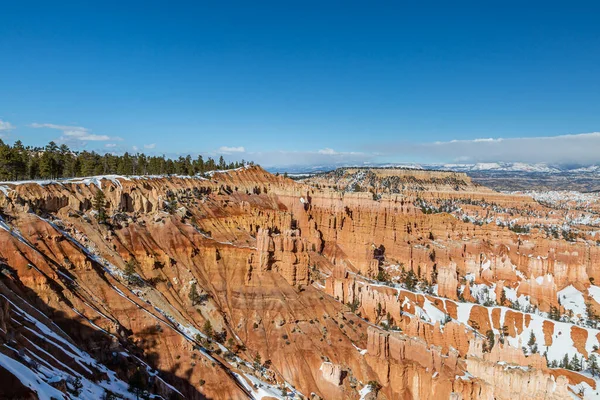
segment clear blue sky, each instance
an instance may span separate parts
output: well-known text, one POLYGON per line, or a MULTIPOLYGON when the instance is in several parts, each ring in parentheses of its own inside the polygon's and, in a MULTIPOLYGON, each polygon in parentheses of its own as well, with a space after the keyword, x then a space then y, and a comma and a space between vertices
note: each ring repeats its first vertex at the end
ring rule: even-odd
POLYGON ((361 157, 400 161, 429 160, 427 151, 402 152, 411 145, 440 141, 551 136, 600 131, 600 6, 590 2, 499 2, 423 2, 420 6, 388 2, 247 2, 54 2, 6 1, 2 4, 0 29, 0 132, 8 142, 19 138, 27 144, 40 145, 54 139, 64 140, 73 146, 104 151, 140 150, 170 154, 226 151, 244 157, 266 163, 277 152, 298 152, 300 162, 324 162, 327 156, 361 157))

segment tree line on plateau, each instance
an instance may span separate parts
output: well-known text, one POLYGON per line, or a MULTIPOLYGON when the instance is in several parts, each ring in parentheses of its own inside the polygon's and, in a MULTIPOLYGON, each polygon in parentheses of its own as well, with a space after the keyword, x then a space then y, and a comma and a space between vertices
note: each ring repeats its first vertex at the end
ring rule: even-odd
POLYGON ((231 169, 246 165, 245 161, 227 163, 221 155, 217 162, 209 156, 206 160, 200 155, 195 159, 189 155, 175 159, 171 159, 164 156, 149 156, 142 153, 131 154, 127 152, 121 155, 107 153, 102 155, 93 151, 73 151, 65 143, 59 146, 54 141, 43 147, 25 147, 20 140, 16 141, 13 146, 5 143, 0 138, 0 180, 56 179, 110 174, 123 175, 194 175, 216 170, 231 169))

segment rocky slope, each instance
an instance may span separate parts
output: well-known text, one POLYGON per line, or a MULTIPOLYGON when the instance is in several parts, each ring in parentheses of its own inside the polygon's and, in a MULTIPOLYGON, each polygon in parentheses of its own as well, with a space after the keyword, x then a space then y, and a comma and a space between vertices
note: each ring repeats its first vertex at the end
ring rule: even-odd
POLYGON ((0 309, 0 373, 3 383, 0 398, 135 398, 134 388, 152 398, 227 399, 262 398, 387 399, 515 399, 594 398, 598 392, 593 361, 599 344, 600 287, 599 248, 596 243, 593 219, 572 221, 572 207, 537 201, 525 194, 502 194, 472 183, 466 174, 399 170, 346 170, 297 182, 267 173, 257 166, 196 177, 103 177, 42 183, 0 183, 0 309), (102 190, 107 208, 98 208, 98 191, 102 190))

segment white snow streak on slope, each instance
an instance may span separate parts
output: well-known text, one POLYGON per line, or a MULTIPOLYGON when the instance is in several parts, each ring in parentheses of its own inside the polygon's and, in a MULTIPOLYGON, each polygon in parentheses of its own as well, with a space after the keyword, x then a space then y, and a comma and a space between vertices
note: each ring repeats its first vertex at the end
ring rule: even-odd
POLYGON ((469 322, 471 310, 474 305, 473 303, 457 303, 457 320, 462 323, 469 325, 469 322))
MULTIPOLYGON (((576 394, 580 392, 580 389, 583 389, 583 393, 584 397, 583 398, 587 400, 600 400, 600 380, 594 378, 590 375, 586 373, 581 373, 584 375, 595 380, 596 384, 596 389, 593 389, 589 384, 585 382, 581 382, 580 384, 574 385, 568 385, 573 391, 576 394)), ((571 393, 572 398, 578 400, 581 398, 571 393)))
POLYGON ((589 295, 598 303, 600 303, 600 287, 593 285, 591 285, 588 290, 589 295))
POLYGON ((51 400, 51 398, 64 399, 64 394, 60 391, 51 386, 42 380, 37 374, 27 367, 19 362, 1 353, 0 354, 0 365, 11 373, 20 380, 22 384, 28 387, 37 393, 38 397, 42 400, 51 400))
MULTIPOLYGON (((9 357, 4 355, 10 361, 2 360, 11 372, 20 374, 19 378, 33 384, 32 376, 36 377, 37 385, 28 387, 37 392, 39 398, 45 398, 46 394, 55 392, 47 391, 42 393, 38 390, 46 390, 44 382, 73 379, 80 376, 83 387, 80 399, 96 399, 101 398, 106 388, 126 398, 133 398, 127 390, 128 385, 124 382, 117 378, 116 374, 98 362, 88 354, 82 351, 65 339, 53 331, 46 325, 29 314, 9 300, 6 296, 2 295, 11 305, 12 311, 36 327, 37 331, 25 326, 27 330, 43 340, 59 349, 72 358, 84 369, 91 372, 88 367, 92 366, 107 374, 109 379, 95 383, 80 375, 54 357, 49 356, 65 369, 64 370, 49 368, 43 365, 39 365, 38 370, 35 371, 9 357)), ((44 354, 49 355, 47 352, 27 339, 31 343, 44 354)), ((60 399, 65 397, 52 395, 60 399)), ((21 299, 24 303, 28 304, 25 300, 21 299)))
MULTIPOLYGON (((549 361, 561 361, 566 353, 571 359, 576 353, 580 358, 583 354, 575 348, 571 335, 571 330, 574 325, 569 323, 554 321, 536 314, 528 313, 532 320, 527 328, 523 318, 523 325, 518 327, 517 331, 522 330, 521 334, 514 337, 507 337, 507 341, 512 347, 520 348, 527 345, 531 332, 535 335, 538 351, 542 354, 547 350, 549 361), (546 346, 543 328, 544 321, 549 321, 554 325, 553 342, 551 346, 546 346)), ((415 305, 415 314, 421 313, 426 314, 426 319, 434 322, 439 319, 444 320, 445 314, 426 298, 422 308, 415 305)), ((477 304, 469 303, 454 302, 457 307, 457 320, 468 327, 472 308, 477 304)), ((586 351, 590 354, 596 346, 600 346, 599 342, 596 336, 600 331, 595 329, 583 327, 576 327, 586 330, 588 334, 585 346, 586 351)), ((504 326, 507 312, 517 312, 507 307, 487 307, 491 326, 492 324, 491 311, 496 308, 500 309, 500 326, 504 326)), ((508 298, 517 299, 516 289, 505 288, 508 298)), ((405 295, 402 307, 411 305, 411 301, 405 295)), ((522 304, 528 302, 527 297, 522 295, 518 298, 522 304)), ((496 334, 500 333, 499 329, 493 328, 496 334)), ((451 301, 446 299, 440 299, 444 301, 451 301)))
POLYGON ((360 400, 365 400, 367 397, 372 391, 370 385, 367 384, 359 391, 360 397, 361 395, 360 400))
POLYGON ((429 299, 425 298, 424 302, 423 309, 426 312, 429 317, 431 322, 435 323, 436 322, 441 322, 445 320, 446 314, 444 313, 436 307, 433 304, 429 299))
POLYGON ((582 293, 578 290, 572 285, 570 285, 558 292, 558 296, 561 303, 566 309, 573 311, 574 315, 579 315, 583 317, 587 316, 585 301, 582 293))
POLYGON ((253 398, 259 400, 265 398, 284 399, 286 398, 282 396, 282 392, 278 388, 268 385, 251 375, 244 374, 244 376, 234 372, 232 373, 243 386, 251 393, 253 398), (251 381, 252 383, 250 385, 244 377, 251 381))

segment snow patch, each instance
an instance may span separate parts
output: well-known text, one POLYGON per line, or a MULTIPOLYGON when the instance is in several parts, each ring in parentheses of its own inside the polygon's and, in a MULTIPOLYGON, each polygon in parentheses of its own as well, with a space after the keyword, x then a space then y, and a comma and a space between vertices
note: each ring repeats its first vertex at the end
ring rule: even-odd
POLYGON ((567 309, 572 311, 574 315, 584 317, 587 315, 585 301, 582 293, 578 290, 572 285, 570 285, 558 292, 558 297, 562 305, 567 309))

